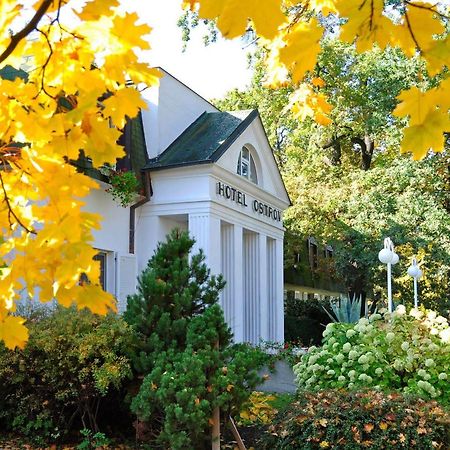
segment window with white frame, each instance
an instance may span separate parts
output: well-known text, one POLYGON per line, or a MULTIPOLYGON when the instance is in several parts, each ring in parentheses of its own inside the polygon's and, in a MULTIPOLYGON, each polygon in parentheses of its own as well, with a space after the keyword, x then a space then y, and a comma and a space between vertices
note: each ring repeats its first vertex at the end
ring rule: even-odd
POLYGON ((254 159, 248 147, 247 146, 243 146, 239 155, 237 166, 237 174, 238 174, 251 181, 256 184, 258 184, 258 181, 256 167, 254 159))

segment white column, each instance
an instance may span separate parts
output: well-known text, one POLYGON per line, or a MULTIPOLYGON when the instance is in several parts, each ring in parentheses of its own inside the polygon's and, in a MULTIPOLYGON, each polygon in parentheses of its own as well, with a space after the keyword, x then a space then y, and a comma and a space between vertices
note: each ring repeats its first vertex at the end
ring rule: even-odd
POLYGON ((269 299, 269 308, 268 306, 269 314, 269 336, 268 340, 273 341, 277 341, 277 325, 276 320, 278 315, 277 312, 278 305, 277 304, 277 288, 276 283, 278 274, 276 260, 276 241, 269 237, 267 245, 267 276, 268 284, 267 288, 269 299))
POLYGON ((259 274, 260 276, 259 267, 260 260, 259 255, 259 239, 257 234, 253 232, 244 233, 244 251, 243 264, 244 270, 243 274, 244 278, 243 282, 244 290, 244 341, 254 344, 259 344, 261 318, 260 317, 260 309, 259 274))
POLYGON ((234 338, 235 342, 244 342, 244 313, 245 301, 243 279, 243 274, 244 270, 243 263, 243 228, 239 225, 233 225, 234 249, 234 256, 233 279, 234 279, 233 294, 234 326, 232 330, 234 334, 234 338))
POLYGON ((236 296, 234 292, 235 276, 234 270, 235 266, 235 255, 234 234, 233 225, 223 222, 221 226, 221 263, 222 273, 226 282, 225 287, 221 294, 221 305, 224 312, 224 316, 227 323, 233 331, 235 328, 235 301, 236 296))
POLYGON ((212 274, 221 274, 221 257, 220 253, 221 245, 221 232, 220 219, 208 212, 204 213, 197 213, 189 214, 189 233, 196 241, 192 250, 193 254, 198 253, 199 249, 202 249, 206 257, 206 263, 211 270, 212 274))
POLYGON ((255 311, 256 315, 259 315, 259 321, 260 323, 258 341, 261 340, 269 341, 269 299, 267 269, 268 258, 267 247, 267 236, 263 234, 259 234, 259 272, 258 276, 259 282, 259 313, 255 311))
POLYGON ((274 319, 276 325, 275 340, 278 342, 284 342, 284 310, 283 287, 284 280, 283 279, 283 239, 276 239, 275 248, 275 265, 274 269, 277 273, 275 286, 276 286, 275 294, 276 294, 274 299, 276 306, 275 308, 276 312, 276 316, 274 319))

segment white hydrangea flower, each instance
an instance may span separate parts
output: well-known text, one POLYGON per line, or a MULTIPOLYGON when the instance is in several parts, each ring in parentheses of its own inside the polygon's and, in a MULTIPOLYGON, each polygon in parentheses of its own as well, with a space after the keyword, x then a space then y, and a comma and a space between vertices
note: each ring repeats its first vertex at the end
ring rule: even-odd
POLYGON ((351 349, 352 347, 350 343, 346 342, 343 346, 342 348, 344 352, 348 353, 351 349))
POLYGON ((415 308, 412 308, 410 311, 409 315, 415 318, 416 319, 420 319, 423 315, 422 311, 419 310, 415 308))
POLYGON ((438 376, 439 380, 446 380, 448 377, 446 373, 440 373, 438 376))
POLYGON ((348 373, 349 378, 352 379, 356 376, 356 371, 354 370, 350 370, 348 373))
POLYGON ((369 358, 365 355, 361 355, 358 359, 358 363, 361 364, 366 364, 368 362, 369 358))
POLYGON ((401 348, 402 350, 407 351, 409 348, 409 343, 406 341, 401 344, 401 348))
POLYGON ((341 353, 337 354, 334 358, 336 362, 340 364, 345 360, 345 356, 341 353))
POLYGON ((346 334, 347 338, 350 338, 357 334, 355 331, 356 330, 350 329, 348 330, 347 330, 346 334))
POLYGON ((332 369, 331 369, 327 371, 327 375, 333 376, 334 374, 335 376, 335 371, 332 369))
POLYGON ((392 332, 388 332, 386 335, 386 339, 388 342, 392 342, 395 338, 395 334, 392 332))
POLYGON ((395 312, 399 315, 405 315, 406 313, 406 309, 404 305, 398 305, 395 312))
POLYGON ((354 385, 354 383, 350 383, 349 382, 348 387, 349 390, 353 389, 354 385))
POLYGON ((449 327, 440 332, 439 335, 441 339, 444 343, 450 343, 450 327, 449 327))
POLYGON ((341 382, 345 382, 346 380, 345 376, 341 375, 338 377, 338 381, 341 382))
POLYGON ((358 352, 355 350, 351 350, 348 355, 349 359, 356 359, 358 356, 358 352))
POLYGON ((417 373, 420 377, 424 378, 427 374, 427 372, 423 369, 419 369, 417 373))
POLYGON ((425 366, 427 367, 431 367, 435 365, 435 363, 433 359, 429 358, 425 360, 425 366))
POLYGON ((428 320, 432 320, 436 319, 437 315, 438 314, 434 311, 428 311, 426 316, 428 320))
POLYGON ((383 374, 383 369, 379 367, 375 369, 376 376, 377 375, 379 376, 383 374))

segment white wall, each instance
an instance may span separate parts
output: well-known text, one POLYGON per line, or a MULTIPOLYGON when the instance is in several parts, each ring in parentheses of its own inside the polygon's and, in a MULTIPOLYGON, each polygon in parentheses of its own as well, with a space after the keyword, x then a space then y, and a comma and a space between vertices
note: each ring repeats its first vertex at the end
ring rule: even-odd
POLYGON ((214 112, 219 110, 212 105, 181 82, 166 72, 162 70, 163 75, 158 86, 143 91, 144 100, 148 103, 149 109, 142 111, 142 116, 144 127, 144 131, 149 157, 152 158, 157 156, 163 151, 190 125, 204 112, 214 112))
POLYGON ((120 206, 114 201, 109 193, 104 190, 109 186, 101 182, 101 188, 97 190, 93 190, 86 200, 86 205, 83 209, 88 212, 100 214, 102 216, 101 225, 101 230, 93 230, 94 240, 94 247, 102 250, 119 252, 124 253, 128 253, 129 237, 129 208, 124 208, 120 206))

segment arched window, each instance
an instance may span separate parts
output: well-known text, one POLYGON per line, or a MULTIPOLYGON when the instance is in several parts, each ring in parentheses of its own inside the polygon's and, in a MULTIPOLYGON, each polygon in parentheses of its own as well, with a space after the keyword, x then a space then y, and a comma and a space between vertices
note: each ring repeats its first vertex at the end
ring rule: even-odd
POLYGON ((239 155, 237 166, 237 174, 238 174, 251 181, 256 184, 258 183, 256 167, 254 159, 249 150, 246 146, 243 146, 239 155))

